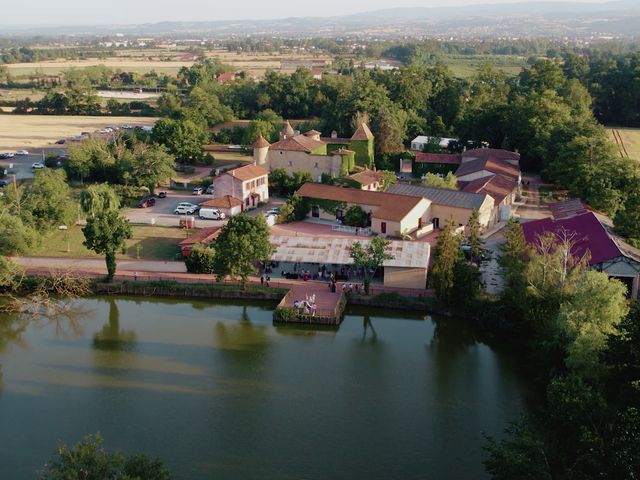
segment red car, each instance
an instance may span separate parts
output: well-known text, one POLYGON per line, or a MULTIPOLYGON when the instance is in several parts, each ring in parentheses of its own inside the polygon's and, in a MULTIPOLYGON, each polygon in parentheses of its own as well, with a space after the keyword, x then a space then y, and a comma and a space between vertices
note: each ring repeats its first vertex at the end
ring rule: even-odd
POLYGON ((138 204, 138 207, 141 208, 145 208, 150 207, 155 205, 155 198, 149 197, 151 198, 146 198, 141 200, 138 204))

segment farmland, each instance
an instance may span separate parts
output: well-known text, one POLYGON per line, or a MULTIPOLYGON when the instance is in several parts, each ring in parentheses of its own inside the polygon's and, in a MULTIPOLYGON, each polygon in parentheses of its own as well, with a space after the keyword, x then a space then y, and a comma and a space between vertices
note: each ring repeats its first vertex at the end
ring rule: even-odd
POLYGON ((628 128, 613 128, 608 130, 609 136, 616 146, 616 151, 622 158, 629 158, 637 160, 640 160, 640 129, 628 128))
MULTIPOLYGON (((10 74, 14 77, 23 78, 35 75, 58 75, 67 70, 73 68, 80 69, 92 66, 103 65, 109 68, 143 74, 152 71, 169 75, 174 77, 182 67, 188 67, 194 64, 193 56, 183 51, 150 50, 152 51, 126 51, 114 57, 73 60, 62 59, 29 63, 16 63, 6 65, 10 74)), ((254 72, 259 78, 268 69, 280 70, 282 61, 289 60, 323 60, 330 62, 331 58, 327 56, 319 56, 288 54, 272 54, 256 52, 243 53, 229 52, 225 50, 213 50, 206 53, 206 58, 215 58, 237 70, 248 70, 254 72)))
POLYGON ((123 124, 142 125, 150 126, 155 124, 156 118, 142 117, 111 117, 71 116, 11 115, 0 115, 0 150, 7 150, 24 148, 49 146, 59 139, 78 135, 83 131, 94 131, 110 125, 118 126, 123 124))

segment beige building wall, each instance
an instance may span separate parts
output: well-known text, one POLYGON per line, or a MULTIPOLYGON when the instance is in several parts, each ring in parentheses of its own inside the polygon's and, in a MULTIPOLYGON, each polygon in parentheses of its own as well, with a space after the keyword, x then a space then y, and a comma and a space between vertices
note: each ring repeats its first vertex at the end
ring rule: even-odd
POLYGON ((340 175, 341 157, 338 155, 312 155, 305 152, 272 150, 268 150, 267 161, 269 169, 283 168, 291 175, 296 171, 305 171, 311 173, 316 182, 323 173, 336 177, 340 175))
MULTIPOLYGON (((432 204, 431 209, 431 218, 439 218, 439 225, 441 229, 452 216, 456 225, 461 225, 466 226, 473 209, 455 207, 432 204)), ((482 227, 489 227, 495 224, 497 219, 498 209, 494 208, 494 202, 493 198, 487 195, 485 201, 478 210, 479 212, 479 221, 482 227)))
POLYGON ((223 174, 214 179, 215 190, 216 196, 222 196, 229 195, 242 201, 245 207, 254 208, 255 206, 249 196, 253 193, 258 193, 260 202, 269 200, 268 187, 268 177, 267 175, 251 180, 243 182, 229 174, 223 174))
POLYGON ((384 267, 384 286, 407 288, 426 289, 427 271, 426 265, 423 267, 384 267))

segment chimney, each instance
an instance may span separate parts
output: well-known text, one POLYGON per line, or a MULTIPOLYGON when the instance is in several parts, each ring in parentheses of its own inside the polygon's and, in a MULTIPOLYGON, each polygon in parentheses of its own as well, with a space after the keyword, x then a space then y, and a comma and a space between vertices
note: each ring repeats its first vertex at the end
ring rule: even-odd
POLYGON ((337 131, 333 130, 331 133, 331 138, 334 139, 338 138, 337 133, 337 131))

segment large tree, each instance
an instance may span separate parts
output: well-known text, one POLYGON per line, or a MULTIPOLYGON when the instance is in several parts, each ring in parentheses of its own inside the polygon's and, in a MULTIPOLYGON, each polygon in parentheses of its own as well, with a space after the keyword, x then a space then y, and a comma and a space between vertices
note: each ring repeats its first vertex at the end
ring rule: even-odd
POLYGON ((44 169, 37 172, 33 182, 26 191, 25 197, 22 206, 22 215, 26 222, 33 225, 36 229, 41 230, 62 225, 67 225, 73 222, 77 217, 79 212, 77 203, 71 199, 71 191, 66 181, 65 171, 60 170, 44 169))
POLYGON ((381 237, 377 236, 373 238, 364 246, 358 241, 354 242, 349 253, 350 257, 353 261, 354 265, 363 267, 364 271, 364 285, 365 293, 368 295, 371 279, 386 260, 391 260, 395 257, 386 251, 391 242, 381 237))
POLYGON ((118 211, 106 210, 92 217, 88 218, 86 226, 82 230, 85 237, 84 246, 93 251, 99 254, 104 254, 107 268, 107 280, 111 280, 116 272, 116 255, 118 251, 124 250, 126 240, 132 238, 132 230, 128 220, 124 219, 118 211))
POLYGON ((94 217, 108 211, 117 211, 120 207, 120 199, 115 190, 107 184, 97 184, 90 186, 81 192, 80 197, 80 205, 84 213, 89 217, 94 217))
POLYGON ((207 138, 206 134, 203 127, 190 120, 181 120, 161 119, 155 125, 153 129, 152 136, 153 140, 159 144, 165 145, 170 153, 176 156, 177 159, 189 162, 194 162, 202 158, 202 148, 207 138))
POLYGON ((248 276, 256 272, 255 262, 268 263, 275 249, 269 240, 269 228, 265 220, 262 216, 253 217, 245 214, 241 214, 230 218, 228 222, 222 229, 214 245, 215 252, 214 267, 218 280, 222 280, 226 277, 239 278, 243 284, 247 281, 248 276))

